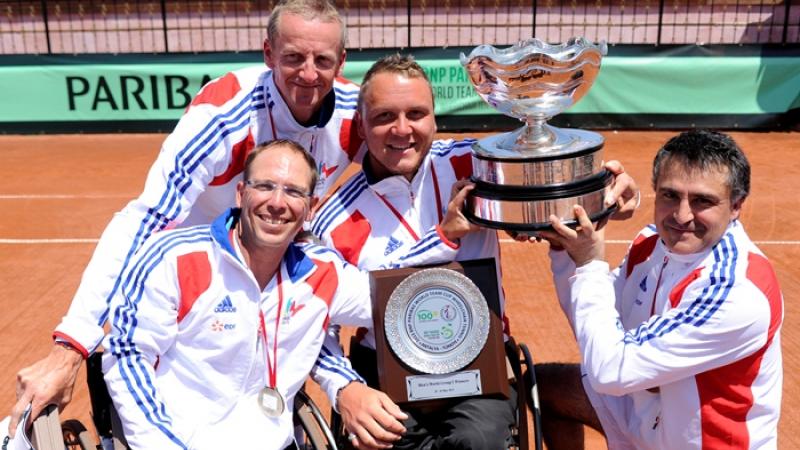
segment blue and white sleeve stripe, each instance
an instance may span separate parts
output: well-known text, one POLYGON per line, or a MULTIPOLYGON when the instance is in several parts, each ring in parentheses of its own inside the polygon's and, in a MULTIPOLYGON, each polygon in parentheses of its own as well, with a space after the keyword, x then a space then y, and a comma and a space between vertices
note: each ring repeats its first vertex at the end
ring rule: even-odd
POLYGON ((180 215, 181 211, 180 199, 191 184, 193 174, 203 160, 209 157, 222 142, 224 137, 248 127, 251 109, 263 108, 263 95, 260 89, 255 89, 230 110, 217 115, 175 155, 175 164, 167 176, 165 188, 160 199, 155 206, 149 208, 136 233, 111 290, 106 298, 106 309, 99 318, 98 325, 102 326, 107 320, 111 301, 120 285, 120 276, 126 269, 132 257, 145 241, 154 231, 163 229, 180 215))
POLYGON ((360 195, 368 186, 365 175, 361 171, 355 178, 350 181, 326 203, 313 220, 311 228, 313 233, 317 236, 322 237, 335 218, 349 207, 360 195))
POLYGON ((155 242, 138 256, 135 262, 125 274, 122 289, 124 299, 114 317, 112 335, 110 339, 110 351, 115 356, 120 375, 133 399, 148 421, 181 448, 188 448, 171 430, 172 420, 163 403, 159 398, 152 378, 153 372, 152 361, 148 361, 136 345, 135 333, 147 333, 148 320, 140 321, 137 315, 140 302, 145 301, 144 294, 149 275, 163 262, 165 253, 177 246, 199 242, 208 241, 212 239, 207 227, 196 227, 170 233, 155 242))
POLYGON ((723 238, 713 249, 714 262, 709 277, 709 283, 685 310, 679 312, 674 315, 657 316, 653 319, 643 324, 634 331, 625 334, 624 342, 637 345, 641 345, 650 340, 658 338, 683 326, 701 327, 708 321, 724 302, 735 283, 735 269, 738 257, 738 250, 731 233, 727 233, 723 238))

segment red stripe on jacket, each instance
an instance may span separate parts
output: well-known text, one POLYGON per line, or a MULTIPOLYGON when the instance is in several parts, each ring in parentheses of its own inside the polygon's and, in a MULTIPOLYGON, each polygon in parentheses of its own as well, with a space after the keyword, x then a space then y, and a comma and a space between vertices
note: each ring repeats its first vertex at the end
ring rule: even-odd
POLYGON ((221 106, 236 95, 242 89, 235 75, 230 72, 220 78, 212 81, 205 85, 203 88, 193 100, 187 110, 194 106, 202 104, 210 104, 216 106, 221 106))
POLYGON ((343 119, 340 129, 340 134, 339 139, 342 150, 346 152, 350 161, 354 159, 357 154, 360 147, 363 142, 363 140, 358 133, 356 122, 351 119, 343 119))
POLYGON ((331 238, 333 242, 333 247, 337 249, 345 260, 351 264, 358 266, 360 253, 371 232, 371 226, 364 216, 357 210, 331 232, 331 238))
POLYGON ((750 438, 747 426, 747 415, 753 406, 754 398, 752 387, 760 369, 763 357, 782 321, 782 304, 780 290, 775 274, 769 261, 760 255, 751 252, 748 256, 747 278, 766 296, 770 309, 770 323, 766 342, 763 347, 751 355, 733 363, 698 375, 696 378, 701 407, 702 449, 748 449, 750 445, 750 438))
POLYGON ((180 304, 177 319, 179 323, 188 313, 200 295, 209 288, 211 281, 211 268, 206 252, 193 252, 177 257, 177 273, 180 290, 180 304))
MULTIPOLYGON (((306 282, 311 288, 314 296, 324 301, 329 309, 338 286, 338 276, 333 262, 324 262, 312 260, 317 267, 315 271, 307 278, 306 282)), ((327 328, 329 321, 329 316, 327 314, 323 325, 323 329, 327 328)))
POLYGON ((630 249, 626 267, 626 277, 629 277, 636 265, 640 264, 648 259, 652 253, 658 240, 659 236, 657 235, 646 237, 641 234, 636 237, 630 249))
POLYGON ((450 162, 453 168, 456 180, 460 180, 469 178, 472 174, 473 169, 472 164, 472 152, 457 156, 455 156, 450 158, 450 162))
POLYGON ((783 305, 780 287, 775 273, 771 264, 764 256, 751 252, 748 256, 748 264, 747 277, 765 296, 769 301, 771 316, 767 345, 769 345, 782 322, 783 314, 783 305))
POLYGON ((245 139, 233 145, 231 149, 231 158, 228 166, 222 174, 216 176, 209 184, 213 186, 223 185, 226 184, 239 174, 243 172, 246 159, 250 152, 255 146, 254 139, 250 131, 245 139))
POLYGON ((679 304, 685 290, 688 286, 690 284, 698 278, 699 278, 703 269, 701 266, 693 271, 683 279, 675 285, 675 287, 670 291, 669 295, 669 299, 671 307, 674 308, 679 304))

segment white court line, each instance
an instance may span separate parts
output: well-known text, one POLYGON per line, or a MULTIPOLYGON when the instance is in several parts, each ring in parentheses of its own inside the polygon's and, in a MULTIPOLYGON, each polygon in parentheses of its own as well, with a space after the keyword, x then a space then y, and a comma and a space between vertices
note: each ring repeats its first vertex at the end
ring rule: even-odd
MULTIPOLYGON (((800 241, 796 240, 757 240, 753 242, 757 245, 786 245, 790 246, 795 245, 800 245, 800 241)), ((630 240, 606 240, 606 244, 619 245, 630 245, 632 241, 630 240)), ((518 242, 512 239, 504 238, 500 239, 500 243, 508 244, 509 243, 516 243, 518 242)))
MULTIPOLYGON (((20 239, 0 238, 0 244, 17 245, 64 244, 95 244, 100 240, 97 238, 58 238, 50 239, 46 238, 42 239, 20 239)), ((800 241, 794 240, 778 240, 774 241, 770 240, 765 241, 753 241, 757 245, 778 245, 787 246, 800 245, 800 241)), ((630 245, 632 241, 628 240, 607 240, 605 243, 615 245, 630 245)), ((500 239, 501 244, 518 243, 511 239, 500 239)))
POLYGON ((0 200, 36 199, 34 200, 47 199, 99 199, 122 198, 133 198, 136 196, 119 194, 115 195, 103 194, 27 194, 0 194, 0 200))
POLYGON ((54 244, 58 245, 63 244, 96 244, 100 240, 97 238, 74 238, 52 239, 14 239, 0 238, 0 244, 5 244, 16 245, 20 244, 24 245, 47 244, 54 244))

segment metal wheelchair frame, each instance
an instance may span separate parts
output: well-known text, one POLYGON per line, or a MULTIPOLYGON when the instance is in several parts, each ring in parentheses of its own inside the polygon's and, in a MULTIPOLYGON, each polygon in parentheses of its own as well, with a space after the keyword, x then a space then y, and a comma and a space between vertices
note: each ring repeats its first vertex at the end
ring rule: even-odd
MULTIPOLYGON (((513 382, 517 390, 518 399, 516 412, 517 416, 516 427, 512 432, 515 443, 509 449, 522 450, 529 450, 530 442, 527 424, 529 407, 532 415, 534 433, 533 440, 535 450, 543 450, 542 430, 540 410, 533 358, 527 345, 523 343, 517 344, 513 337, 505 344, 511 349, 507 353, 513 375, 513 382)), ((330 427, 333 431, 335 436, 335 442, 339 449, 346 450, 353 448, 347 440, 347 434, 341 417, 335 410, 331 409, 331 420, 330 427)), ((358 345, 352 340, 350 345, 358 345)))
MULTIPOLYGON (((529 441, 527 422, 528 407, 533 415, 534 440, 534 450, 543 450, 540 412, 533 357, 525 343, 518 344, 511 338, 508 343, 511 350, 509 359, 515 385, 518 392, 517 423, 513 435, 515 442, 510 448, 518 450, 529 450, 529 441)), ((298 450, 335 450, 352 448, 347 440, 341 417, 332 409, 330 427, 317 406, 302 389, 295 397, 294 406, 295 439, 298 450)), ((69 419, 59 423, 57 408, 52 404, 34 421, 34 442, 38 450, 79 450, 104 449, 103 444, 96 442, 93 435, 80 420, 69 419)), ((100 353, 95 353, 86 361, 87 379, 92 410, 93 423, 100 439, 109 441, 114 450, 125 450, 129 448, 122 432, 122 428, 103 378, 100 353)))
MULTIPOLYGON (((104 442, 115 450, 125 450, 129 448, 123 434, 121 423, 114 407, 103 378, 101 360, 103 354, 98 352, 90 356, 86 361, 87 379, 94 427, 101 442, 96 441, 93 435, 80 420, 70 419, 59 422, 58 409, 52 404, 34 421, 34 445, 37 450, 104 450, 104 442)), ((320 410, 309 396, 302 389, 294 398, 294 412, 295 438, 297 450, 338 450, 333 434, 320 410)))

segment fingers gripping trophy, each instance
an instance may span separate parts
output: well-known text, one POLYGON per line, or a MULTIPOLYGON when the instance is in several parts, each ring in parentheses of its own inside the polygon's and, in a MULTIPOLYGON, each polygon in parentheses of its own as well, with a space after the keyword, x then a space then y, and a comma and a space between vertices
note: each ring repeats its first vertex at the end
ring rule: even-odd
POLYGON ((525 122, 524 126, 514 131, 484 138, 473 145, 473 180, 476 186, 468 199, 465 215, 476 224, 523 234, 530 234, 550 228, 549 215, 555 215, 567 224, 575 224, 573 206, 582 205, 594 222, 613 213, 614 207, 606 208, 603 202, 605 192, 613 181, 613 174, 603 168, 603 137, 597 133, 576 129, 557 128, 547 124, 547 120, 570 107, 587 93, 598 73, 602 56, 607 54, 607 43, 594 44, 582 38, 573 38, 564 44, 550 45, 537 39, 526 40, 503 50, 485 44, 477 47, 467 56, 461 54, 461 60, 477 93, 491 106, 500 112, 525 122))

